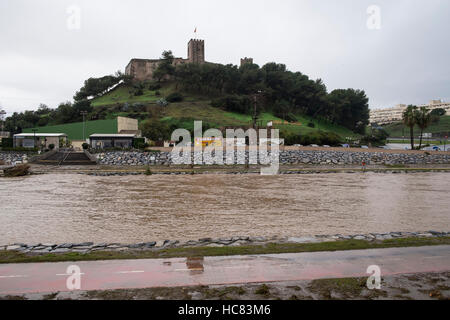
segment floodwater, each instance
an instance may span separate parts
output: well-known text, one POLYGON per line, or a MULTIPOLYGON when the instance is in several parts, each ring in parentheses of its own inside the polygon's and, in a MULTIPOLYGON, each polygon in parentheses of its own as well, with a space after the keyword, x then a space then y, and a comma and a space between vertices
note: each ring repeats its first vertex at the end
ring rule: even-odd
POLYGON ((450 173, 383 174, 379 173, 339 173, 327 174, 264 176, 255 175, 123 176, 102 177, 73 174, 48 174, 17 178, 0 178, 0 244, 19 242, 29 243, 46 242, 60 243, 89 241, 130 243, 169 239, 185 240, 206 237, 254 236, 298 236, 322 234, 353 234, 375 232, 436 230, 441 231, 450 231, 450 173))

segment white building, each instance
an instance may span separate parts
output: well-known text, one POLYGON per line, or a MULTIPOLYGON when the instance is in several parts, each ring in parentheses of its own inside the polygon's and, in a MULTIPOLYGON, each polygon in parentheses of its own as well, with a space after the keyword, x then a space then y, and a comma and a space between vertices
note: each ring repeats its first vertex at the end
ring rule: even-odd
MULTIPOLYGON (((370 123, 376 123, 381 125, 386 124, 402 121, 403 112, 407 109, 407 105, 403 104, 400 104, 392 108, 380 109, 370 110, 370 123)), ((440 100, 431 100, 429 104, 419 105, 418 107, 426 106, 430 111, 441 108, 446 110, 447 114, 450 114, 450 102, 444 102, 440 100)))
POLYGON ((60 147, 60 145, 64 146, 67 142, 67 135, 64 133, 20 133, 22 134, 17 134, 13 136, 13 147, 32 148, 37 148, 41 147, 42 148, 49 149, 51 144, 57 151, 60 147))

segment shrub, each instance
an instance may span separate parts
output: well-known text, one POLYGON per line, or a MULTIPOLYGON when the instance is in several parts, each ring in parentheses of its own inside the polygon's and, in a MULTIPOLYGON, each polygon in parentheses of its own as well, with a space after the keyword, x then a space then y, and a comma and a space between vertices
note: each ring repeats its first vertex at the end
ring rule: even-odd
POLYGON ((304 135, 286 134, 281 136, 285 138, 285 144, 288 145, 300 144, 305 145, 317 144, 318 145, 326 145, 335 146, 339 145, 342 140, 340 136, 334 133, 330 132, 317 131, 304 135))
POLYGON ((262 295, 269 295, 270 293, 270 288, 265 284, 264 284, 257 288, 257 291, 256 289, 255 294, 262 295))
POLYGON ((152 175, 152 170, 151 172, 150 167, 147 167, 145 174, 146 175, 152 175))
POLYGON ((140 149, 146 148, 145 147, 145 138, 135 138, 133 141, 133 148, 140 149))
POLYGON ((126 102, 126 104, 125 102, 121 108, 121 111, 126 112, 128 111, 130 106, 129 107, 129 103, 126 102))
POLYGON ((376 129, 372 130, 371 134, 366 135, 360 140, 361 144, 370 144, 374 146, 377 146, 386 144, 386 140, 389 136, 389 134, 383 129, 376 129))
POLYGON ((311 128, 315 128, 315 124, 313 122, 309 122, 307 126, 311 128))
POLYGON ((155 94, 155 96, 160 96, 161 95, 160 91, 156 91, 155 94))
POLYGON ((55 146, 54 144, 50 144, 49 147, 50 150, 54 150, 55 146))
POLYGON ((440 117, 446 114, 446 110, 442 108, 438 108, 436 109, 435 109, 430 112, 431 116, 435 116, 440 117))
POLYGON ((83 143, 82 146, 83 150, 85 150, 89 149, 89 144, 87 143, 83 143))
POLYGON ((285 120, 292 123, 297 122, 297 117, 292 113, 288 113, 285 118, 285 120))
POLYGON ((184 100, 184 98, 179 92, 175 92, 171 94, 165 99, 169 102, 180 102, 184 100))
POLYGON ((140 88, 138 89, 134 92, 135 97, 136 96, 142 96, 144 93, 142 89, 140 88))
POLYGON ((39 148, 31 148, 17 147, 13 148, 9 147, 4 147, 3 146, 2 151, 11 152, 22 152, 33 153, 37 153, 38 149, 39 148))
POLYGON ((131 107, 132 112, 144 112, 146 111, 146 107, 145 104, 141 103, 133 103, 131 107))
POLYGON ((2 138, 1 144, 2 146, 2 148, 12 148, 13 146, 13 138, 2 138))
POLYGON ((160 106, 165 107, 169 105, 168 101, 162 98, 163 99, 159 99, 156 103, 160 106))
POLYGON ((252 106, 251 100, 247 96, 231 95, 215 99, 211 102, 211 106, 218 108, 224 109, 225 111, 236 112, 244 114, 249 114, 252 106))
POLYGON ((161 89, 161 85, 158 83, 151 83, 148 88, 149 88, 150 91, 155 91, 161 89))

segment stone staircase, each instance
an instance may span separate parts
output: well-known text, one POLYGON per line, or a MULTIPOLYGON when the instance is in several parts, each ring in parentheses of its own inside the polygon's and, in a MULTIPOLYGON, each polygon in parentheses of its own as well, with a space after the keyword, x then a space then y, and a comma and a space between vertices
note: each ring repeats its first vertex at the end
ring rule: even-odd
POLYGON ((53 154, 45 159, 41 159, 36 162, 37 164, 52 165, 95 165, 96 161, 90 159, 88 155, 83 152, 63 151, 61 152, 57 152, 53 154))

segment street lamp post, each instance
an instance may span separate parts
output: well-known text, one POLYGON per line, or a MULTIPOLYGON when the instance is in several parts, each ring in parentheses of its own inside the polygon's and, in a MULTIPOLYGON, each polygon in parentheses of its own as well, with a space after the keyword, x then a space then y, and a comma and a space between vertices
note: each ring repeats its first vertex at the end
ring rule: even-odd
POLYGON ((88 113, 87 111, 81 111, 80 113, 83 117, 83 140, 85 143, 86 138, 85 140, 85 118, 88 113))
POLYGON ((254 95, 254 104, 253 121, 253 129, 257 130, 256 129, 257 123, 257 117, 258 119, 257 112, 257 100, 258 96, 263 92, 260 90, 254 95))
POLYGON ((39 130, 35 129, 32 129, 32 130, 34 134, 34 139, 33 148, 36 148, 36 132, 39 130))

